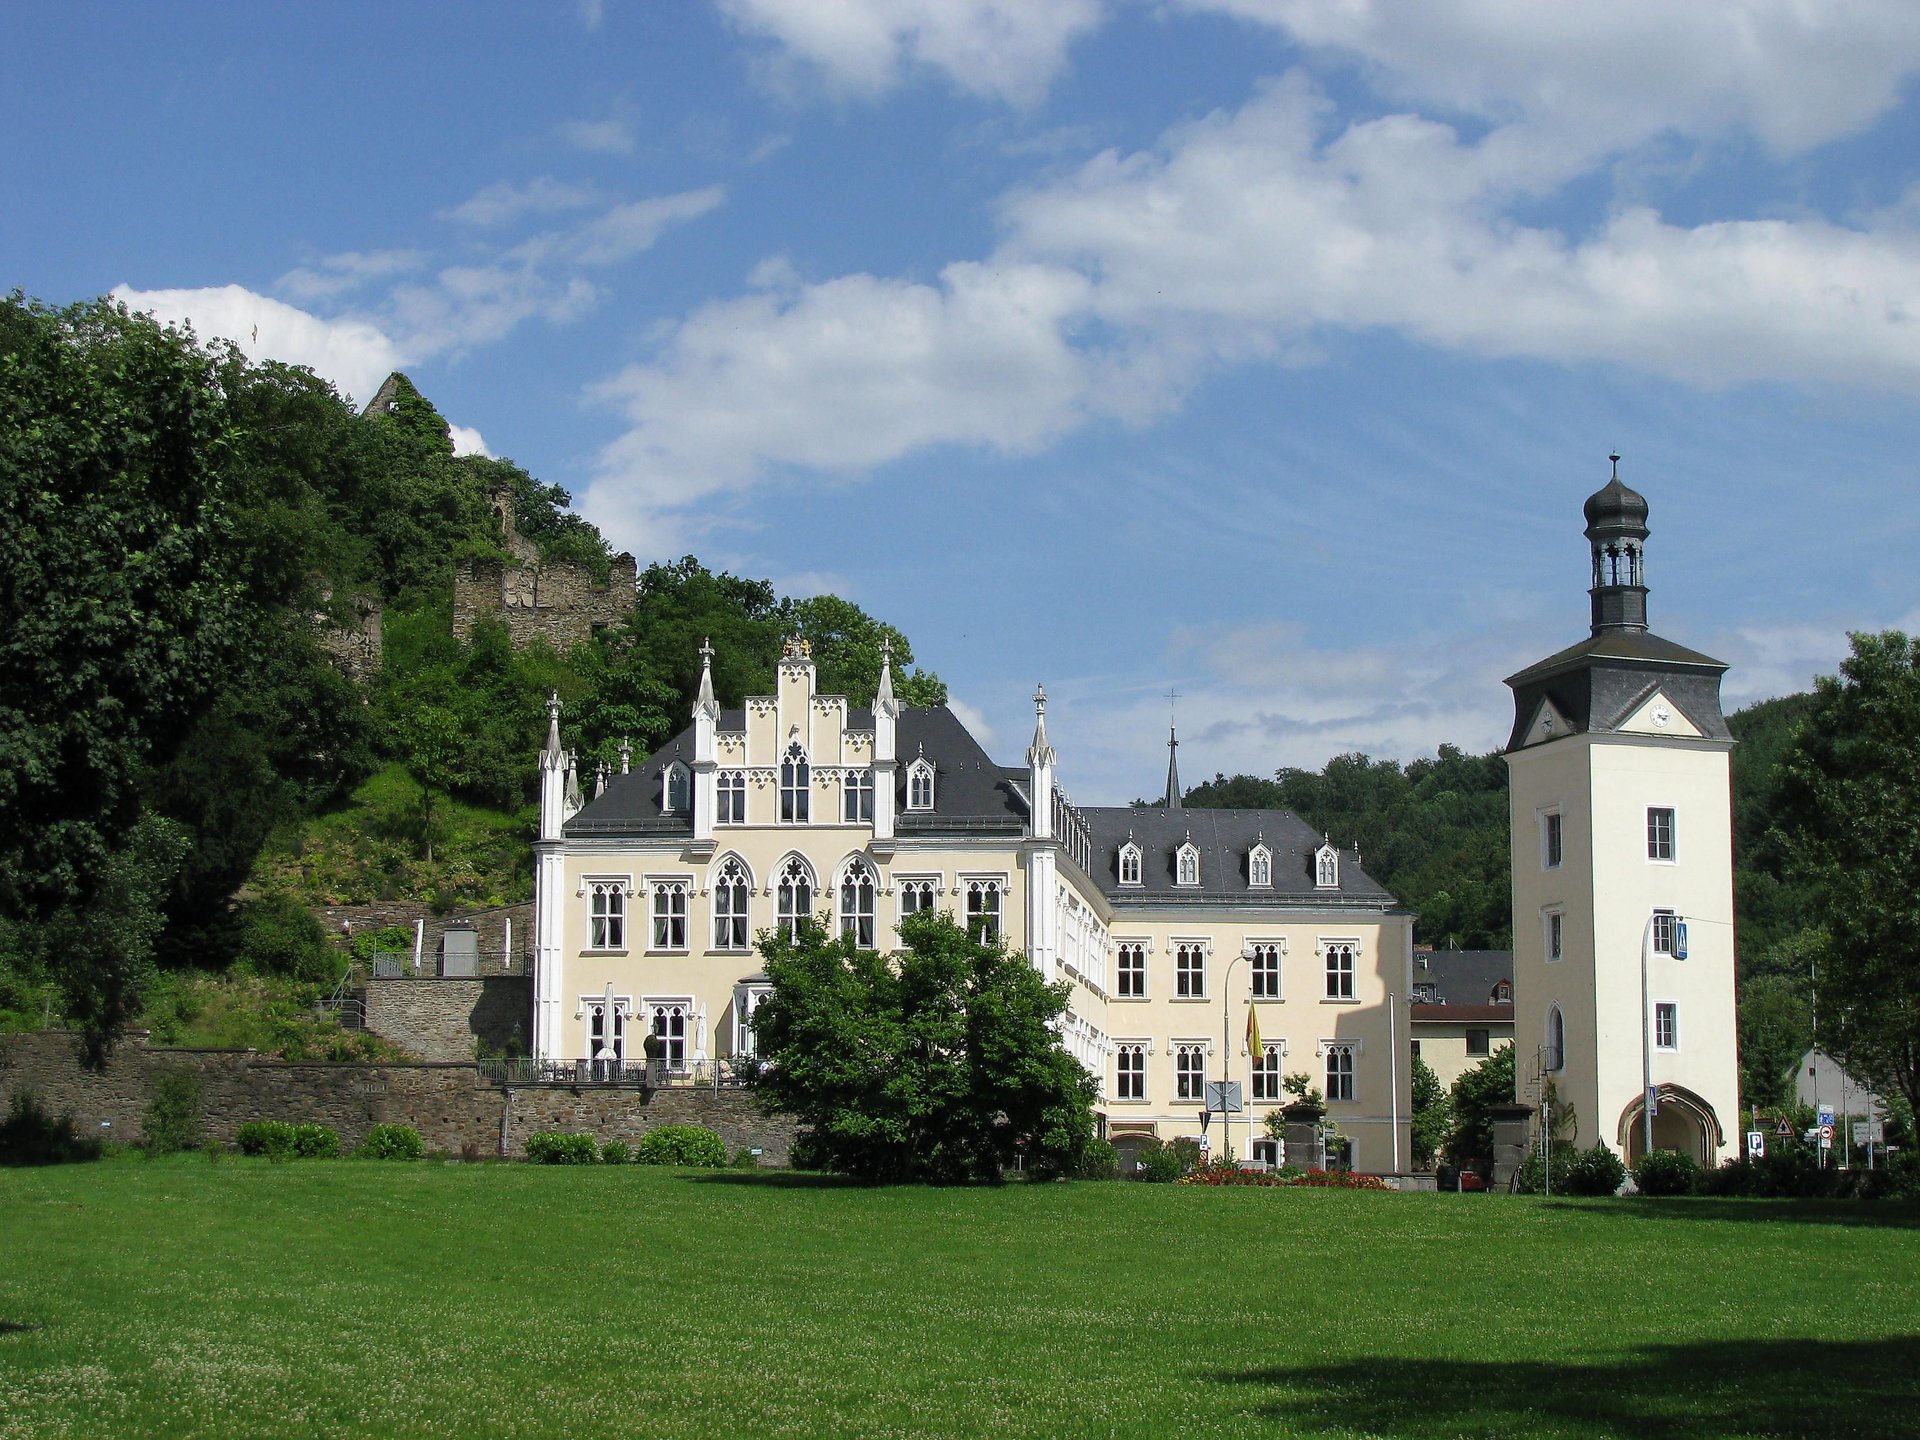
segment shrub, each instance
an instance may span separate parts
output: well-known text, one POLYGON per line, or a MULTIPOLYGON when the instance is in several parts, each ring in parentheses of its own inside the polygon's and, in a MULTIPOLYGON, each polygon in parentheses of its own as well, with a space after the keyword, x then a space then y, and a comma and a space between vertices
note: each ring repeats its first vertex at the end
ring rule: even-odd
POLYGON ((338 1134, 332 1127, 311 1123, 293 1125, 293 1150, 297 1158, 319 1159, 338 1158, 342 1152, 338 1134))
MULTIPOLYGON (((1536 1194, 1548 1190, 1547 1182, 1548 1163, 1539 1146, 1535 1146, 1528 1154, 1516 1179, 1516 1188, 1519 1193, 1536 1194)), ((1558 1195, 1568 1192, 1569 1174, 1574 1156, 1569 1146, 1554 1146, 1551 1157, 1551 1193, 1558 1195)))
POLYGON ((743 1147, 735 1152, 731 1162, 731 1168, 742 1171, 757 1170, 760 1166, 760 1160, 750 1148, 743 1147))
POLYGON ((1220 1159, 1196 1168, 1177 1182, 1182 1185, 1217 1187, 1224 1186, 1248 1186, 1283 1187, 1292 1182, 1273 1172, 1242 1169, 1235 1161, 1220 1159))
POLYGON ((419 1160, 424 1154, 424 1145, 419 1133, 413 1127, 397 1124, 379 1124, 370 1128, 357 1152, 358 1157, 379 1160, 419 1160))
POLYGON ((572 1133, 556 1131, 540 1131, 528 1136, 525 1146, 526 1158, 533 1163, 572 1165, 588 1165, 598 1163, 600 1156, 595 1136, 587 1132, 572 1133))
POLYGON ((1700 1167, 1691 1156, 1672 1151, 1654 1150, 1644 1155, 1634 1166, 1632 1172, 1636 1186, 1641 1194, 1654 1197, 1690 1195, 1700 1186, 1700 1167))
POLYGON ((234 1144, 244 1155, 255 1156, 264 1155, 271 1159, 282 1160, 290 1157, 294 1151, 294 1126, 284 1121, 250 1121, 238 1126, 234 1133, 234 1144))
POLYGON ((1143 1148, 1140 1152, 1138 1178, 1149 1183, 1170 1183, 1178 1181, 1197 1165, 1199 1158, 1199 1144, 1189 1137, 1179 1137, 1173 1140, 1143 1148))
POLYGON ((631 1156, 631 1148, 623 1141, 617 1139, 606 1142, 601 1149, 601 1163, 613 1165, 629 1163, 631 1156))
POLYGON ((97 1137, 76 1135, 71 1115, 54 1118, 43 1106, 33 1091, 23 1088, 15 1091, 6 1119, 0 1122, 0 1165, 45 1165, 98 1159, 103 1148, 97 1137))
POLYGON ((1306 1188, 1325 1188, 1349 1190, 1386 1191, 1392 1189, 1379 1176, 1348 1171, 1309 1170, 1287 1181, 1290 1186, 1306 1188))
POLYGON ((277 893, 248 903, 241 910, 238 958, 250 965, 256 973, 283 975, 313 984, 337 980, 343 966, 321 923, 291 894, 277 893))
POLYGON ((1592 1148, 1580 1152, 1572 1158, 1565 1181, 1567 1191, 1572 1195, 1590 1197, 1614 1195, 1626 1179, 1626 1167, 1617 1154, 1603 1143, 1597 1142, 1592 1148))
POLYGON ((207 1139, 200 1148, 202 1153, 209 1162, 216 1163, 224 1159, 226 1152, 226 1147, 219 1141, 215 1139, 207 1139))
POLYGON ((687 1125, 670 1125, 651 1130, 640 1139, 634 1151, 635 1163, 721 1169, 727 1164, 727 1152, 720 1136, 708 1127, 687 1125))
POLYGON ((144 1118, 145 1149, 149 1155, 166 1154, 197 1148, 202 1142, 202 1079, 198 1071, 188 1066, 174 1066, 161 1070, 155 1077, 152 1094, 144 1118))
POLYGON ((1075 1178, 1086 1180, 1112 1180, 1118 1178, 1119 1155, 1116 1149, 1110 1142, 1095 1138, 1087 1144, 1075 1169, 1075 1178))

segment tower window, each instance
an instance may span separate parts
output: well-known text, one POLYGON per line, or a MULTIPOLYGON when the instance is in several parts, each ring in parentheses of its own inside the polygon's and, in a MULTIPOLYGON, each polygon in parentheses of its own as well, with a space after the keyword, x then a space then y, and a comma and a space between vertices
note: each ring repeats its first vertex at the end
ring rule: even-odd
POLYGON ((1675 858, 1675 811, 1669 807, 1648 807, 1647 812, 1647 855, 1650 860, 1672 862, 1675 858))
POLYGON ((1672 956, 1677 938, 1676 914, 1668 910, 1657 910, 1653 916, 1651 947, 1654 953, 1665 956, 1672 956))
POLYGON ((1565 1059, 1564 1021, 1560 1008, 1555 1004, 1549 1007, 1546 1025, 1544 1068, 1549 1072, 1558 1072, 1564 1068, 1565 1059))
POLYGON ((1678 1044, 1677 1003, 1661 1002, 1655 1005, 1654 1027, 1655 1031, 1654 1042, 1658 1049, 1676 1049, 1678 1044))
POLYGON ((1541 817, 1542 841, 1542 860, 1543 868, 1551 869, 1559 867, 1562 863, 1563 845, 1562 815, 1558 810, 1544 812, 1541 817))
POLYGON ((781 767, 780 790, 780 818, 783 822, 804 823, 810 819, 810 766, 803 747, 796 741, 788 748, 781 767))

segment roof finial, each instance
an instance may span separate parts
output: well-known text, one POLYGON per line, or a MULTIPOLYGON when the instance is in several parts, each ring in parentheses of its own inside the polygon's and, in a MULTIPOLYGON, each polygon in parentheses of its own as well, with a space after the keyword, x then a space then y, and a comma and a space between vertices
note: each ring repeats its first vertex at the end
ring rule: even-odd
POLYGON ((550 718, 549 732, 544 753, 552 761, 558 762, 561 754, 559 723, 561 704, 556 690, 550 692, 548 707, 550 718))
POLYGON ((1620 452, 1615 451, 1608 454, 1613 467, 1612 472, 1611 479, 1617 482, 1618 478, 1617 466, 1621 458, 1620 452))
POLYGON ((1170 702, 1169 751, 1169 763, 1165 801, 1165 808, 1171 810, 1181 808, 1182 802, 1177 767, 1177 734, 1173 721, 1173 702, 1179 698, 1178 692, 1170 689, 1168 696, 1170 702))
POLYGON ((623 737, 619 745, 620 765, 620 774, 625 775, 630 773, 631 747, 630 739, 623 737))
POLYGON ((711 677, 711 662, 714 652, 709 638, 704 638, 699 653, 702 659, 702 671, 694 709, 694 717, 718 718, 718 708, 711 677))
POLYGON ((891 657, 892 647, 889 638, 883 635, 881 643, 882 669, 875 697, 875 712, 884 711, 895 719, 898 715, 898 703, 896 699, 891 672, 891 657))

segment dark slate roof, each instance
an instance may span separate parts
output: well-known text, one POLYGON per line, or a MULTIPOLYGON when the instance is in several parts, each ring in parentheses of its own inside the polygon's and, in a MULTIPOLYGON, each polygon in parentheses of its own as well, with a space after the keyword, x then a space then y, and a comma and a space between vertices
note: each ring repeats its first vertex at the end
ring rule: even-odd
POLYGON ((1514 973, 1512 951, 1468 950, 1415 950, 1412 978, 1417 995, 1419 986, 1430 983, 1435 986, 1435 1004, 1483 1007, 1493 1005, 1494 988, 1502 980, 1512 982, 1514 973))
POLYGON ((1611 731, 1658 689, 1709 739, 1732 739, 1720 706, 1720 683, 1727 664, 1647 632, 1608 629, 1515 674, 1505 682, 1515 693, 1515 717, 1507 748, 1519 748, 1542 700, 1550 699, 1577 732, 1611 731))
POLYGON ((1341 851, 1338 890, 1316 889, 1314 857, 1325 838, 1292 813, 1279 810, 1229 810, 1151 807, 1100 807, 1081 810, 1091 836, 1092 877, 1115 904, 1244 903, 1362 904, 1374 908, 1396 904, 1393 895, 1365 873, 1352 850, 1341 851), (1256 840, 1263 840, 1273 854, 1273 886, 1256 890, 1248 884, 1247 858, 1256 840), (1143 849, 1142 885, 1122 887, 1119 882, 1119 852, 1130 836, 1143 849), (1177 850, 1190 838, 1199 851, 1200 885, 1175 885, 1177 850))
MULTIPOLYGON (((1023 791, 1026 771, 999 768, 947 707, 903 707, 896 727, 896 827, 899 834, 1020 833, 1028 813, 1023 791), (906 812, 907 765, 922 754, 935 764, 934 811, 906 812)), ((625 775, 611 775, 606 792, 590 801, 564 827, 565 834, 692 834, 691 817, 661 813, 664 771, 674 760, 692 767, 694 729, 689 725, 625 775)), ((734 733, 745 730, 745 711, 722 710, 717 729, 734 733)), ((846 728, 870 731, 874 721, 871 709, 849 709, 846 728)), ((582 775, 582 790, 590 790, 595 777, 582 775)))

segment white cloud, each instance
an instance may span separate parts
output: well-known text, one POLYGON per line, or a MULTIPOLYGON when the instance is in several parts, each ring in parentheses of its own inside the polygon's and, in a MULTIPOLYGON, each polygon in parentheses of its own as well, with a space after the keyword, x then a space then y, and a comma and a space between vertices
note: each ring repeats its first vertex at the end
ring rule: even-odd
POLYGON ((289 271, 276 282, 276 288, 300 301, 325 300, 416 268, 423 263, 424 257, 418 250, 393 249, 373 252, 346 252, 325 257, 314 264, 289 271))
POLYGON ((949 692, 947 703, 954 714, 981 745, 990 750, 998 741, 997 733, 982 710, 949 692))
POLYGON ((238 286, 140 291, 124 285, 114 288, 113 297, 131 309, 148 313, 165 323, 190 324, 200 337, 229 339, 252 359, 272 359, 309 368, 361 404, 370 399, 388 373, 403 366, 406 357, 401 346, 376 325, 359 319, 327 320, 238 286))
POLYGON ((392 325, 402 335, 409 350, 422 355, 454 352, 499 341, 522 323, 535 317, 560 326, 580 317, 597 301, 599 291, 584 279, 551 280, 533 265, 455 266, 440 270, 431 284, 397 286, 386 302, 392 325))
POLYGON ((583 28, 590 33, 599 31, 604 19, 604 0, 580 0, 579 10, 583 28))
POLYGON ((1905 0, 1861 0, 1841 7, 1802 0, 1609 0, 1604 4, 1545 4, 1538 0, 1452 0, 1441 6, 1420 0, 1180 0, 1187 8, 1231 13, 1276 28, 1299 43, 1358 58, 1389 97, 1521 124, 1588 155, 1634 146, 1665 131, 1697 136, 1744 128, 1780 154, 1794 154, 1859 130, 1897 103, 1902 85, 1920 64, 1920 9, 1905 0))
POLYGON ((789 60, 817 69, 834 88, 870 96, 898 84, 910 66, 921 65, 943 72, 957 87, 977 95, 1024 105, 1039 100, 1063 65, 1069 45, 1102 22, 1100 0, 720 0, 721 8, 741 30, 773 40, 789 60))
POLYGON ((600 120, 567 122, 558 127, 558 133, 564 141, 576 148, 590 153, 612 155, 630 155, 636 147, 635 123, 630 118, 615 115, 600 120))
POLYGON ((714 185, 691 191, 616 205, 577 232, 566 245, 568 255, 580 263, 597 265, 618 262, 649 249, 666 229, 704 215, 723 203, 725 187, 714 185))
POLYGON ((444 212, 445 218, 476 227, 492 227, 507 223, 529 213, 549 213, 589 207, 601 199, 599 188, 589 183, 563 181, 544 175, 518 186, 503 180, 483 188, 463 203, 444 212))
POLYGON ((463 426, 450 424, 449 428, 455 456, 477 455, 493 458, 493 453, 488 447, 481 433, 476 429, 463 426))

